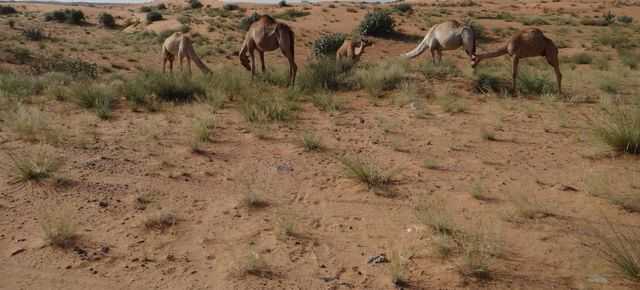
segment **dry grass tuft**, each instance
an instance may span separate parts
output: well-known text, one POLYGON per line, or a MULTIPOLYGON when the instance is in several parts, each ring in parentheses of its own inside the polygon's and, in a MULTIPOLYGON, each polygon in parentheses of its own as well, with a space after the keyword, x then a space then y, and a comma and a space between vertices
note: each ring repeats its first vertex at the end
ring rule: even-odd
POLYGON ((339 159, 343 164, 348 175, 367 185, 369 189, 384 189, 393 183, 393 176, 397 174, 400 170, 393 170, 385 172, 371 162, 357 157, 353 158, 343 157, 339 159))
POLYGON ((150 229, 163 231, 177 224, 177 217, 175 213, 168 211, 159 211, 149 215, 145 217, 144 224, 145 228, 150 229))
POLYGON ((76 226, 71 216, 71 212, 67 210, 61 210, 58 212, 48 213, 41 218, 40 222, 43 232, 45 240, 52 245, 62 248, 68 248, 74 245, 78 237, 76 226))
POLYGON ((416 211, 416 216, 419 222, 432 228, 437 233, 441 235, 452 235, 459 230, 452 217, 445 209, 444 203, 442 200, 426 199, 419 202, 415 209, 416 211))
POLYGON ((594 235, 598 243, 593 247, 597 252, 612 268, 616 273, 628 280, 640 282, 640 233, 621 230, 615 226, 608 220, 605 221, 609 229, 610 234, 606 234, 600 230, 595 228, 593 230, 594 235))
POLYGON ((11 161, 9 169, 15 177, 13 182, 18 183, 22 183, 32 181, 38 182, 51 177, 58 171, 62 164, 62 160, 54 157, 52 153, 47 150, 44 146, 40 146, 40 148, 32 152, 16 154, 14 153, 7 153, 11 161))

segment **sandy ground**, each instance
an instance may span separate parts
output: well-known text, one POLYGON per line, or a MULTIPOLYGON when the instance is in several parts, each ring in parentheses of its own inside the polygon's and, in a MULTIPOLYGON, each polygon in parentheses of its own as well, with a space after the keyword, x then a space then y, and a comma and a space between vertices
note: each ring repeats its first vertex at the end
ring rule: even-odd
MULTIPOLYGON (((407 289, 638 289, 639 285, 617 276, 591 247, 596 243, 588 229, 605 227, 604 216, 618 226, 640 227, 639 216, 589 192, 590 179, 603 178, 614 194, 640 194, 640 167, 636 156, 602 154, 591 138, 587 116, 598 116, 600 104, 560 102, 551 105, 539 98, 506 98, 472 93, 471 69, 462 50, 445 53, 465 74, 447 81, 413 78, 427 95, 453 89, 468 108, 466 113, 449 114, 434 102, 428 102, 429 118, 417 118, 412 105, 397 106, 390 98, 374 101, 363 91, 339 93, 346 101, 346 110, 327 114, 306 103, 294 122, 269 124, 269 138, 259 138, 232 103, 216 113, 215 142, 205 145, 202 155, 193 153, 190 146, 193 119, 210 113, 203 104, 167 105, 158 113, 133 113, 124 100, 115 108, 113 120, 101 121, 94 114, 68 102, 49 100, 32 104, 49 113, 55 127, 63 131, 70 140, 89 139, 81 144, 71 141, 48 147, 65 161, 57 183, 18 185, 10 184, 10 172, 3 172, 0 187, 0 289, 393 289, 390 263, 367 264, 368 257, 399 252, 406 260, 407 289), (487 233, 501 250, 490 262, 491 279, 483 280, 460 274, 459 268, 465 261, 461 252, 444 259, 436 254, 436 234, 417 220, 414 206, 426 197, 441 200, 441 207, 464 232, 487 233), (345 174, 343 166, 335 157, 343 154, 365 156, 386 170, 400 169, 392 189, 396 197, 378 196, 345 174), (43 212, 64 208, 78 225, 80 240, 74 249, 59 249, 44 242, 40 223, 43 212), (551 216, 513 221, 514 196, 525 195, 550 212, 551 216), (143 222, 149 215, 163 211, 175 212, 179 220, 174 226, 162 231, 145 229, 143 222), (303 151, 300 135, 307 130, 319 135, 328 150, 316 153, 303 151), (261 276, 241 273, 254 254, 268 266, 261 276), (249 189, 267 202, 266 207, 251 209, 242 203, 249 189), (293 222, 296 235, 281 237, 282 220, 293 222), (482 140, 481 132, 488 128, 495 132, 497 141, 482 140), (135 201, 143 196, 151 202, 142 210, 135 201), (478 187, 487 198, 480 200, 471 195, 478 187), (425 168, 425 160, 437 163, 437 168, 425 168)), ((118 72, 128 77, 141 70, 161 69, 160 45, 152 40, 137 41, 121 30, 106 30, 93 25, 80 27, 42 22, 41 13, 62 7, 48 4, 9 4, 30 14, 15 17, 17 30, 8 29, 2 20, 0 68, 21 71, 24 67, 14 62, 3 49, 18 43, 37 54, 70 56, 99 64, 105 78, 118 72), (57 40, 42 45, 22 40, 19 29, 38 25, 57 40)), ((415 13, 395 16, 399 31, 415 37, 408 39, 376 39, 361 61, 368 64, 410 50, 429 28, 424 15, 443 8, 452 14, 434 19, 462 19, 469 11, 478 15, 506 11, 526 17, 560 9, 584 17, 610 10, 640 19, 640 6, 619 6, 601 1, 477 1, 478 7, 437 7, 422 1, 414 3, 415 13)), ((362 16, 376 4, 322 4, 293 6, 312 13, 289 23, 297 34, 296 59, 301 69, 309 59, 311 42, 324 32, 351 32, 362 16)), ((191 30, 209 41, 195 43, 199 52, 221 46, 225 52, 208 53, 202 57, 208 64, 239 64, 234 55, 244 35, 237 29, 208 30, 207 15, 194 12, 191 30)), ((550 38, 568 43, 561 56, 584 51, 612 56, 611 63, 617 63, 615 49, 591 47, 593 37, 605 28, 571 25, 568 32, 555 25, 540 26, 550 38)), ((585 64, 574 69, 563 63, 567 91, 576 97, 599 96, 596 70, 585 64)), ((87 13, 92 24, 100 11, 110 11, 119 21, 142 16, 137 5, 74 6, 87 13)), ((523 28, 522 23, 490 19, 478 19, 495 40, 480 44, 479 52, 496 48, 505 41, 490 30, 497 27, 523 28)), ((3 151, 20 152, 36 145, 23 141, 0 121, 0 137, 3 151)), ((620 93, 627 97, 637 93, 637 70, 628 76, 620 93)), ((162 21, 144 29, 159 31, 176 24, 177 11, 162 21)), ((248 14, 255 10, 269 14, 286 9, 273 6, 242 5, 248 14)), ((287 62, 279 53, 267 53, 267 64, 280 67, 287 62)), ((220 1, 203 2, 217 8, 220 1)), ((425 54, 415 63, 431 58, 425 54)), ((10 162, 2 153, 2 164, 10 162)), ((171 2, 170 9, 183 3, 171 2)))

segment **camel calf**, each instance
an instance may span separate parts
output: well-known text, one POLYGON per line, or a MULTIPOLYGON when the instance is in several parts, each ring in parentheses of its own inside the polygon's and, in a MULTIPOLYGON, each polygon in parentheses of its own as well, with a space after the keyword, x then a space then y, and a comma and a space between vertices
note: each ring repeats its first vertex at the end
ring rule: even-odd
POLYGON ((336 60, 338 64, 345 61, 349 61, 353 63, 359 60, 359 59, 364 52, 365 47, 373 45, 366 39, 362 37, 356 45, 351 39, 346 39, 336 53, 336 60))
POLYGON ((194 62, 203 73, 210 73, 209 69, 200 58, 196 54, 192 44, 192 40, 188 36, 183 34, 180 32, 175 32, 165 40, 162 47, 163 67, 163 72, 166 72, 166 65, 168 61, 170 71, 173 71, 173 63, 176 56, 179 58, 181 72, 183 69, 183 61, 186 57, 187 61, 188 71, 191 75, 191 63, 192 59, 194 62))

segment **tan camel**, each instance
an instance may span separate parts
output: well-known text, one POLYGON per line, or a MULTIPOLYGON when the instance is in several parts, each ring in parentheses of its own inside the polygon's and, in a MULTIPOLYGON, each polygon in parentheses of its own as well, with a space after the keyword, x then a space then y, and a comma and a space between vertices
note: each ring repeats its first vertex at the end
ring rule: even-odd
POLYGON ((256 70, 254 53, 257 49, 261 63, 262 71, 264 73, 266 69, 264 61, 264 52, 269 51, 273 51, 279 48, 287 59, 289 63, 289 74, 288 87, 294 84, 297 71, 297 66, 294 57, 294 34, 290 27, 283 23, 277 22, 271 17, 267 15, 263 15, 256 21, 252 23, 246 34, 245 39, 240 50, 239 55, 242 65, 248 70, 250 70, 253 78, 256 70), (247 52, 250 56, 251 60, 248 59, 247 52))
POLYGON ((420 55, 429 47, 434 64, 436 61, 436 53, 440 62, 442 61, 442 50, 454 50, 464 46, 465 53, 471 58, 472 62, 475 58, 476 48, 476 40, 474 31, 470 26, 462 24, 454 20, 450 20, 433 26, 428 32, 420 44, 413 50, 403 55, 406 58, 414 58, 420 55))
POLYGON ((200 58, 196 54, 192 44, 192 40, 188 36, 183 34, 180 32, 175 32, 165 40, 162 47, 163 65, 163 72, 166 72, 166 65, 168 61, 170 70, 173 71, 173 62, 176 56, 179 58, 181 72, 183 69, 183 61, 186 57, 187 60, 188 72, 191 73, 191 63, 192 59, 194 62, 203 73, 210 73, 209 69, 200 58))
POLYGON ((361 56, 364 52, 364 49, 372 44, 365 38, 361 37, 359 42, 356 45, 351 39, 346 39, 336 53, 336 59, 338 63, 346 61, 354 62, 358 61, 361 56))
POLYGON ((559 66, 558 53, 558 49, 551 39, 547 38, 542 31, 536 28, 532 28, 521 31, 512 37, 505 46, 496 51, 484 54, 478 55, 472 63, 472 67, 475 68, 479 62, 485 59, 498 57, 507 54, 511 56, 513 60, 512 78, 512 90, 514 95, 517 95, 516 86, 518 71, 519 60, 522 58, 544 56, 549 64, 553 67, 557 79, 558 93, 562 93, 561 87, 562 75, 559 66))

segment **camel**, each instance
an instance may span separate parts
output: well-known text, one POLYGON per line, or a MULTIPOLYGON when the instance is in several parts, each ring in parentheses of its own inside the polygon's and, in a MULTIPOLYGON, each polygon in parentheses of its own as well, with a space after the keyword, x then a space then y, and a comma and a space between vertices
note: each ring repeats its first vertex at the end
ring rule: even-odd
POLYGON ((472 62, 472 67, 475 68, 479 62, 486 59, 493 58, 508 54, 512 57, 513 61, 512 90, 514 95, 517 95, 516 87, 516 83, 518 72, 518 65, 521 58, 544 56, 549 64, 553 67, 557 80, 558 92, 562 94, 561 87, 562 75, 559 66, 558 53, 558 49, 551 39, 547 38, 542 31, 536 28, 524 30, 516 34, 507 42, 505 46, 493 52, 479 55, 472 62))
POLYGON ((192 41, 188 36, 183 34, 180 32, 175 32, 165 40, 162 47, 163 65, 163 72, 166 72, 166 65, 169 61, 169 68, 172 73, 173 69, 173 62, 176 56, 179 58, 181 72, 183 69, 183 61, 186 57, 187 61, 188 71, 191 75, 191 63, 192 59, 194 62, 203 73, 210 73, 210 70, 198 56, 193 48, 192 41))
POLYGON ((350 39, 345 40, 341 46, 336 53, 336 57, 337 63, 342 63, 340 62, 347 61, 354 62, 358 61, 361 56, 364 52, 364 49, 372 44, 366 39, 361 37, 359 42, 356 44, 350 39))
POLYGON ((424 38, 415 49, 403 55, 406 58, 414 58, 420 55, 428 48, 430 49, 434 65, 436 62, 436 53, 440 63, 442 60, 442 50, 454 50, 464 46, 465 53, 471 58, 472 62, 476 56, 476 40, 474 31, 470 26, 462 24, 454 20, 450 20, 433 26, 428 32, 424 38))
POLYGON ((264 52, 269 51, 273 51, 279 48, 283 54, 287 59, 289 63, 289 77, 287 87, 294 84, 297 71, 297 67, 294 57, 294 34, 290 27, 286 24, 275 21, 271 16, 264 15, 252 24, 246 34, 245 39, 240 50, 239 55, 242 64, 247 70, 251 71, 252 79, 255 75, 256 66, 255 65, 255 57, 254 53, 257 49, 261 63, 262 72, 264 73, 266 69, 264 59, 264 52), (247 53, 251 56, 250 62, 247 53))

